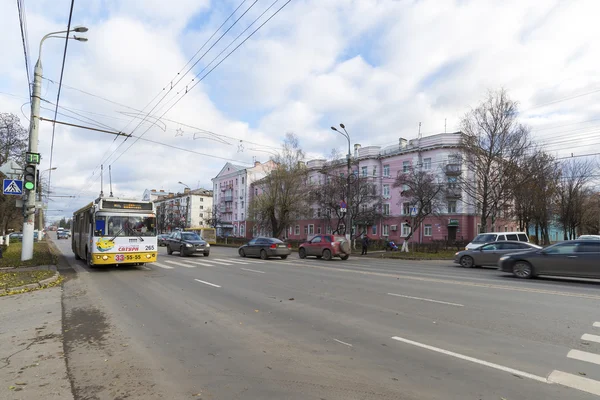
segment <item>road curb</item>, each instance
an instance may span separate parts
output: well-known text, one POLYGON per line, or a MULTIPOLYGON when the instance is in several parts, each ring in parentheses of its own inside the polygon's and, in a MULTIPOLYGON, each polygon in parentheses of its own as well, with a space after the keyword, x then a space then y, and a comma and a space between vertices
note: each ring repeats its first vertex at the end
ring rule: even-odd
POLYGON ((34 290, 45 288, 49 285, 54 283, 60 279, 60 275, 57 270, 52 277, 42 280, 37 283, 33 283, 20 286, 0 290, 0 296, 5 295, 17 293, 21 293, 34 290))

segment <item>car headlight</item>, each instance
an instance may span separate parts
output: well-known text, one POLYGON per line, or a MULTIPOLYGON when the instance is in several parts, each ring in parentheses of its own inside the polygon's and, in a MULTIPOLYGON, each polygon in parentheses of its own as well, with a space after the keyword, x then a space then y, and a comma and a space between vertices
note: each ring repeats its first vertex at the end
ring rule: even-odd
POLYGON ((193 245, 188 243, 186 243, 186 247, 193 247, 193 245))
POLYGON ((460 253, 461 252, 457 252, 456 251, 455 256, 458 256, 460 253))
POLYGON ((511 257, 507 255, 503 255, 505 256, 500 257, 499 261, 503 261, 508 259, 511 257))
POLYGON ((210 247, 210 245, 211 244, 207 243, 206 242, 205 247, 209 248, 207 247, 210 247))

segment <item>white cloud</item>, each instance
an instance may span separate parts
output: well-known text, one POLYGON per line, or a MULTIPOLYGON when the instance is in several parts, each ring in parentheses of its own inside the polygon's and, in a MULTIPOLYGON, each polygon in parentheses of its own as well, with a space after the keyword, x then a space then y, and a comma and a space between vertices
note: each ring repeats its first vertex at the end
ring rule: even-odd
MULTIPOLYGON (((305 149, 311 156, 328 155, 333 146, 345 152, 346 140, 328 128, 345 122, 354 143, 382 145, 397 143, 398 137, 415 138, 420 121, 423 134, 457 129, 461 115, 479 102, 487 90, 503 87, 522 105, 522 117, 554 151, 586 154, 599 145, 589 138, 600 121, 599 93, 584 94, 599 89, 600 27, 595 21, 600 5, 592 0, 547 3, 538 1, 368 0, 293 0, 288 6, 167 113, 164 128, 152 127, 143 137, 207 155, 191 153, 140 140, 114 163, 133 138, 114 151, 123 139, 106 134, 56 125, 53 183, 56 194, 82 194, 72 201, 56 199, 53 207, 71 212, 99 192, 98 166, 102 160, 113 163, 114 192, 139 197, 145 188, 180 190, 179 179, 191 186, 208 185, 227 159, 250 163, 254 157, 264 161, 290 130, 298 134, 305 149), (185 124, 228 136, 219 141, 202 139, 200 131, 185 124), (565 146, 567 134, 576 142, 565 146)), ((239 2, 124 0, 91 1, 75 9, 73 22, 89 26, 88 43, 70 42, 64 80, 65 84, 140 110, 158 94, 168 92, 165 103, 170 104, 196 82, 187 77, 172 91, 163 90, 239 2)), ((20 106, 26 101, 27 89, 16 4, 0 3, 0 35, 4 61, 0 65, 0 91, 18 96, 0 95, 0 111, 21 115, 20 106)), ((59 114, 60 119, 89 126, 99 120, 105 127, 130 133, 140 120, 129 117, 134 110, 64 87, 60 105, 76 110, 82 123, 59 114)), ((44 33, 65 28, 69 4, 68 0, 28 2, 27 14, 31 61, 37 57, 37 45, 44 33)), ((195 68, 196 74, 271 2, 259 2, 195 68)), ((44 44, 44 76, 58 81, 64 41, 53 39, 44 44)), ((40 149, 47 169, 52 129, 47 122, 40 129, 40 149)), ((45 81, 42 87, 43 99, 55 102, 57 85, 45 81)), ((141 135, 149 125, 143 124, 133 135, 141 135)), ((42 110, 45 117, 54 116, 52 111, 42 110)))

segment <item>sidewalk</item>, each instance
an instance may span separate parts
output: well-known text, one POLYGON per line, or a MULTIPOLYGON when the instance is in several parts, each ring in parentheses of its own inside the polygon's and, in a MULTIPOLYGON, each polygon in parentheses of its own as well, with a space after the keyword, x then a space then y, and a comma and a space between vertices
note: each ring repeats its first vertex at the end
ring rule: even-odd
POLYGON ((62 335, 62 313, 61 296, 62 290, 59 286, 42 290, 9 296, 0 297, 0 367, 0 398, 15 400, 38 399, 58 400, 73 399, 70 383, 67 374, 66 363, 63 352, 62 335))

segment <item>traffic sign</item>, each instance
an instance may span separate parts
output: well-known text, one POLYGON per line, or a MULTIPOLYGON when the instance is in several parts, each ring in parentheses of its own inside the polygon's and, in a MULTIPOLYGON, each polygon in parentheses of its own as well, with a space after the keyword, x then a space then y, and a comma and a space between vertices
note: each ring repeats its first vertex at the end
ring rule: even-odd
POLYGON ((411 216, 414 217, 416 216, 418 212, 416 207, 412 207, 410 213, 411 216))
POLYGON ((22 180, 10 179, 4 179, 3 182, 3 194, 8 195, 22 195, 23 193, 23 182, 22 180))
POLYGON ((346 213, 347 212, 347 208, 340 208, 340 212, 342 213, 346 213))
POLYGON ((345 208, 343 209, 347 208, 347 204, 346 202, 342 200, 340 203, 340 208, 345 208))

